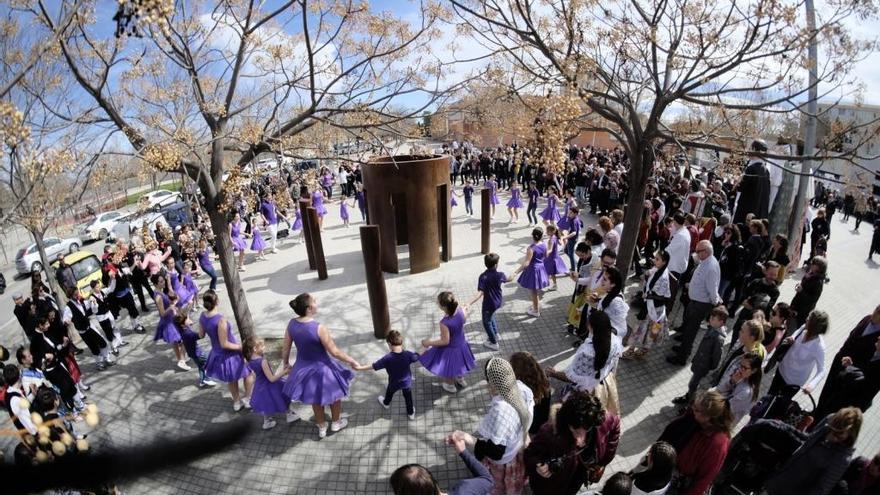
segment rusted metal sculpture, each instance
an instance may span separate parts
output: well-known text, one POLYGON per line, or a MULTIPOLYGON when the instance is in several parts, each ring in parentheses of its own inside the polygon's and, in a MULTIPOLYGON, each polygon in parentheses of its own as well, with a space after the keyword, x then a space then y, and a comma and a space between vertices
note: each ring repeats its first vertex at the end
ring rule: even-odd
POLYGON ((485 188, 481 190, 481 253, 485 255, 490 253, 490 225, 491 217, 490 194, 490 190, 485 188))
POLYGON ((363 258, 364 258, 365 277, 371 312, 374 334, 375 338, 384 339, 390 330, 390 320, 386 288, 381 266, 381 250, 380 227, 375 225, 360 226, 360 234, 363 258))
POLYGON ((449 199, 450 195, 449 170, 450 157, 441 155, 419 156, 400 156, 375 158, 363 166, 363 179, 370 224, 380 226, 381 242, 381 265, 384 272, 399 273, 397 246, 409 244, 410 273, 414 274, 438 268, 441 260, 448 261, 451 257, 451 229, 449 199))
POLYGON ((308 220, 308 209, 311 205, 311 201, 308 199, 300 199, 299 201, 300 217, 302 222, 303 238, 307 254, 309 269, 312 270, 316 269, 314 253, 311 238, 311 231, 308 220))

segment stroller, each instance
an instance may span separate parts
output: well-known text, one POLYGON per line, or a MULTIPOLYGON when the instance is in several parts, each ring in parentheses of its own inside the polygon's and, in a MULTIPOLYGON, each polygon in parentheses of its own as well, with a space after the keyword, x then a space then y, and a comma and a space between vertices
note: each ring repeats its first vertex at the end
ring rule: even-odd
MULTIPOLYGON (((813 408, 809 412, 803 409, 799 403, 792 399, 788 398, 791 394, 781 394, 777 395, 766 395, 760 399, 752 408, 750 412, 751 419, 749 425, 760 419, 773 419, 782 421, 790 425, 799 431, 803 432, 810 428, 814 421, 813 413, 816 409, 816 404, 815 400, 811 394, 807 394, 813 408)), ((801 388, 797 386, 787 386, 788 391, 795 393, 801 388)))
POLYGON ((714 483, 711 491, 712 495, 750 495, 759 493, 768 477, 778 470, 804 442, 807 435, 786 422, 776 419, 760 419, 744 427, 732 441, 725 462, 714 483))

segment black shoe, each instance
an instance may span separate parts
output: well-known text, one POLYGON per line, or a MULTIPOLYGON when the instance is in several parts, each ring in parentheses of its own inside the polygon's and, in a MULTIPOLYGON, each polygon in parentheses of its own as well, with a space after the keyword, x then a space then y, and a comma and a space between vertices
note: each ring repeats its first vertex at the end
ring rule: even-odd
POLYGON ((676 355, 674 356, 668 356, 666 359, 667 362, 674 365, 679 366, 685 366, 686 364, 686 359, 682 357, 676 355))
POLYGON ((582 340, 578 340, 572 344, 572 348, 577 349, 580 347, 583 342, 582 340))
POLYGON ((118 349, 114 349, 111 351, 114 355, 118 356, 119 355, 119 351, 118 349))
POLYGON ((566 330, 568 334, 573 336, 576 334, 577 330, 577 328, 572 325, 568 324, 566 330))
POLYGON ((690 399, 689 395, 685 394, 685 395, 677 397, 676 396, 673 400, 672 398, 672 403, 678 405, 684 405, 689 403, 690 399))
MULTIPOLYGON (((135 327, 135 332, 141 334, 147 333, 143 325, 137 325, 136 329, 135 327)), ((125 345, 129 344, 126 341, 125 345)))
POLYGON ((83 353, 85 351, 82 349, 74 346, 73 349, 73 351, 75 355, 79 355, 83 353))
POLYGON ((144 313, 149 313, 150 310, 147 307, 143 306, 142 305, 141 311, 144 313))

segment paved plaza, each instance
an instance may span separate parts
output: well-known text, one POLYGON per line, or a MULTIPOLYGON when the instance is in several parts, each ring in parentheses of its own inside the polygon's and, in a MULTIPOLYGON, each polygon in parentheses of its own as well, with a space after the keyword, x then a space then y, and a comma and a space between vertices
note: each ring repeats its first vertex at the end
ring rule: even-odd
MULTIPOLYGON (((281 421, 273 431, 256 430, 242 442, 202 460, 121 484, 127 494, 288 493, 304 494, 361 493, 388 493, 388 477, 398 465, 417 462, 430 468, 444 489, 467 473, 452 448, 441 441, 454 428, 473 432, 490 399, 480 370, 493 352, 482 346, 485 337, 476 307, 471 313, 465 332, 480 363, 467 378, 468 386, 455 396, 442 391, 438 380, 416 365, 414 389, 416 420, 408 421, 400 396, 387 411, 375 402, 387 384, 385 373, 359 372, 343 409, 349 416, 350 426, 319 441, 309 406, 296 407, 304 420, 288 426, 281 421)), ((147 335, 128 335, 131 346, 123 348, 118 365, 98 374, 90 360, 82 366, 92 386, 89 399, 99 405, 102 423, 89 438, 96 449, 135 445, 159 437, 189 435, 248 413, 235 413, 225 387, 199 391, 197 373, 174 370, 173 353, 167 344, 151 342, 157 312, 149 313, 147 335)), ((338 217, 338 202, 330 205, 323 237, 330 279, 319 282, 316 272, 308 271, 304 247, 287 238, 269 260, 249 264, 242 276, 259 335, 268 339, 272 365, 279 366, 280 338, 292 313, 287 302, 302 291, 315 294, 319 307, 318 320, 329 326, 338 346, 363 363, 370 363, 388 351, 383 341, 373 339, 357 222, 345 229, 338 217)), ((478 219, 465 216, 461 205, 453 209, 453 259, 436 270, 415 275, 386 275, 392 327, 405 333, 407 347, 415 351, 423 338, 437 338, 441 314, 434 301, 439 290, 452 290, 462 302, 474 294, 478 274, 483 270, 478 219)), ((622 435, 618 454, 605 473, 631 469, 676 413, 669 400, 685 391, 690 374, 688 367, 673 367, 664 361, 667 343, 642 362, 621 362, 617 372, 622 412, 622 435)), ((865 261, 871 236, 870 225, 863 225, 859 235, 837 215, 833 220, 829 250, 830 280, 817 307, 831 313, 832 328, 826 338, 829 362, 856 322, 880 302, 880 292, 875 287, 880 265, 865 261)), ((558 292, 545 293, 541 318, 527 317, 527 292, 510 284, 505 291, 506 303, 497 316, 501 335, 502 357, 523 349, 531 352, 545 365, 563 365, 573 354, 570 339, 563 334, 564 313, 574 284, 561 279, 558 292)), ((529 245, 529 229, 524 222, 508 224, 506 210, 499 209, 492 223, 492 250, 501 255, 501 271, 512 273, 529 245)), ((880 406, 869 411, 856 450, 862 455, 873 455, 880 447, 880 406)), ((8 345, 21 340, 18 325, 7 325, 0 334, 0 342, 8 345)), ((799 272, 790 275, 782 287, 780 301, 790 301, 799 272)), ((12 444, 8 437, 0 445, 8 453, 12 444)), ((587 225, 594 225, 596 218, 585 216, 587 225)), ((2 414, 2 425, 8 427, 8 418, 2 414)), ((232 315, 224 300, 224 314, 232 315)))

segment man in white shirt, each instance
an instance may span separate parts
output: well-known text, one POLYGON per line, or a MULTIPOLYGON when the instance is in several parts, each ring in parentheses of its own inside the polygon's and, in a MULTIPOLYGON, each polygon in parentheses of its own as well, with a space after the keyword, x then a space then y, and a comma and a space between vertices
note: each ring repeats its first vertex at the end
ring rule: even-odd
POLYGON ((682 339, 680 345, 673 347, 674 355, 667 358, 667 362, 681 366, 685 365, 692 349, 693 343, 702 321, 706 319, 713 308, 722 301, 717 291, 720 284, 720 266, 713 254, 713 248, 711 242, 706 239, 698 243, 695 253, 698 260, 698 264, 688 285, 689 301, 685 310, 682 328, 682 339))
POLYGON ((20 430, 25 430, 32 435, 37 435, 37 428, 32 420, 26 395, 22 388, 20 378, 20 372, 18 367, 10 364, 3 367, 3 378, 7 384, 6 399, 6 408, 16 428, 20 430))
POLYGON ((691 240, 691 236, 688 230, 685 226, 685 218, 684 214, 680 212, 676 212, 673 217, 672 228, 672 235, 666 250, 670 256, 670 260, 668 265, 668 269, 672 277, 670 277, 670 286, 671 296, 667 311, 671 311, 678 293, 679 283, 683 275, 687 271, 690 252, 691 240))

